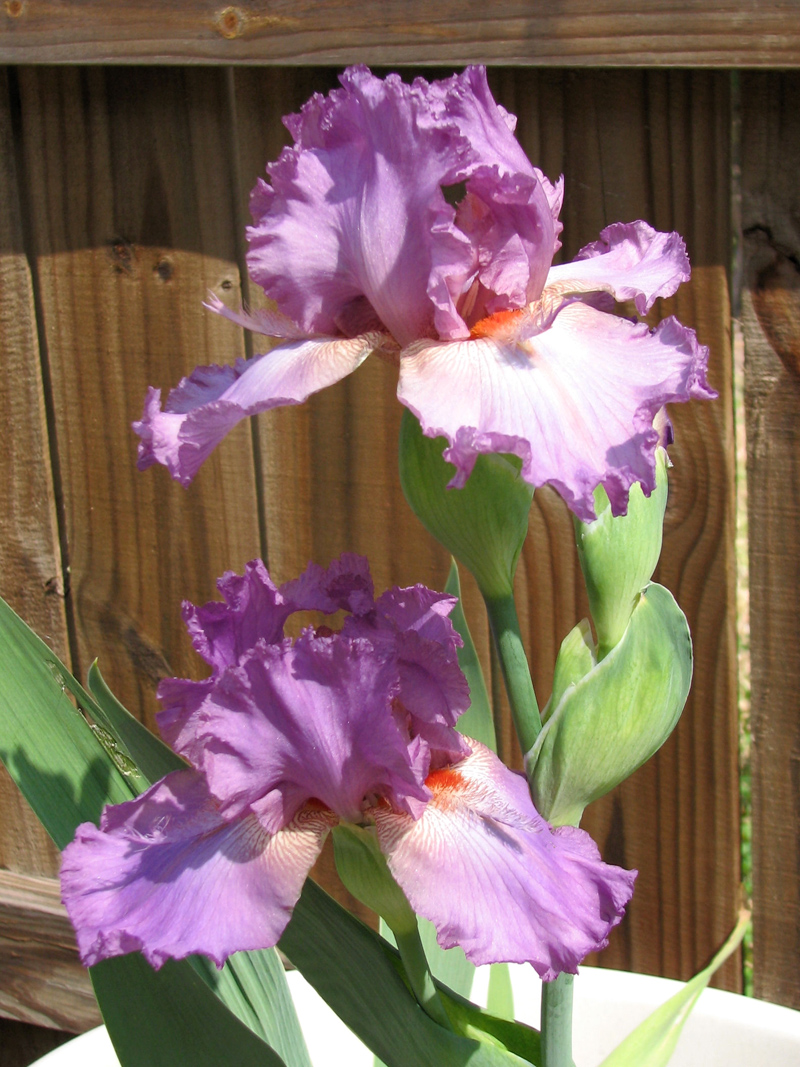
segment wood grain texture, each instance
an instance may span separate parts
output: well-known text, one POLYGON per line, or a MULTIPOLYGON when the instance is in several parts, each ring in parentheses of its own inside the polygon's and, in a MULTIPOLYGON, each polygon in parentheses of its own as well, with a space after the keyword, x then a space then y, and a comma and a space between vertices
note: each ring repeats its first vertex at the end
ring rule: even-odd
POLYGON ((73 930, 60 899, 60 888, 58 880, 0 871, 0 1014, 22 1022, 78 1033, 100 1024, 101 1020, 88 973, 79 963, 73 930))
MULTIPOLYGON (((4 372, 0 381, 0 420, 4 428, 4 461, 0 466, 0 594, 65 660, 69 660, 63 596, 64 586, 58 536, 31 276, 25 252, 7 75, 0 76, 0 343, 4 372)), ((58 1011, 48 1014, 47 996, 42 997, 43 976, 59 973, 58 948, 39 965, 40 973, 35 975, 37 955, 13 913, 0 921, 0 1016, 11 1013, 16 1019, 62 1025, 58 1011)), ((58 870, 58 853, 4 768, 0 766, 0 879, 11 877, 2 869, 50 876, 58 870)), ((0 1018, 0 1045, 4 1067, 22 1067, 64 1040, 52 1031, 0 1018)), ((39 940, 38 957, 45 946, 39 940)))
MULTIPOLYGON (((68 657, 63 595, 63 580, 55 511, 55 497, 51 469, 31 277, 24 250, 18 185, 7 79, 4 71, 0 83, 0 342, 4 371, 0 385, 0 420, 6 429, 4 462, 0 464, 0 594, 64 658, 68 657)), ((31 873, 52 874, 57 870, 57 855, 47 836, 0 765, 0 866, 31 873)))
POLYGON ((800 735, 798 707, 800 688, 800 632, 797 615, 800 592, 800 259, 800 194, 796 179, 800 164, 800 79, 793 75, 773 74, 742 78, 742 207, 745 260, 742 314, 745 345, 745 392, 747 425, 750 567, 752 779, 753 815, 754 975, 755 995, 800 1009, 800 976, 797 965, 800 942, 800 735))
MULTIPOLYGON (((611 221, 644 218, 660 230, 677 230, 685 237, 693 267, 693 281, 655 311, 651 321, 674 313, 711 348, 710 378, 722 397, 712 404, 676 405, 670 412, 676 431, 663 556, 656 578, 670 588, 687 614, 694 637, 695 671, 692 693, 678 730, 659 755, 611 795, 589 809, 584 821, 608 860, 639 869, 636 892, 627 916, 596 963, 686 979, 697 970, 732 928, 738 904, 739 856, 734 610, 733 469, 729 312, 726 272, 729 244, 729 99, 727 75, 709 73, 490 72, 498 98, 519 115, 518 136, 529 155, 551 176, 566 175, 562 258, 569 259, 611 221)), ((568 511, 555 493, 544 489, 536 494, 516 592, 540 702, 549 696, 554 661, 562 638, 588 612, 568 511)), ((717 978, 725 988, 740 989, 739 964, 733 960, 717 978)))
POLYGON ((560 66, 791 66, 800 64, 800 29, 792 0, 729 0, 711 5, 698 0, 558 0, 498 0, 493 5, 446 0, 433 6, 425 0, 336 0, 240 0, 232 5, 223 0, 135 0, 123 4, 107 0, 6 0, 0 12, 0 63, 271 63, 342 64, 358 62, 399 64, 484 62, 560 66))
POLYGON ((190 648, 179 612, 182 598, 203 602, 214 597, 216 577, 260 554, 250 428, 239 426, 187 491, 171 480, 163 467, 137 473, 131 420, 139 417, 148 383, 170 388, 197 364, 232 363, 243 351, 240 338, 201 306, 208 290, 239 293, 228 143, 227 99, 223 72, 42 70, 23 71, 20 88, 23 153, 30 192, 32 241, 41 295, 43 328, 52 370, 57 441, 61 463, 80 674, 96 655, 109 682, 133 710, 152 725, 157 681, 165 675, 195 675, 204 668, 190 648))

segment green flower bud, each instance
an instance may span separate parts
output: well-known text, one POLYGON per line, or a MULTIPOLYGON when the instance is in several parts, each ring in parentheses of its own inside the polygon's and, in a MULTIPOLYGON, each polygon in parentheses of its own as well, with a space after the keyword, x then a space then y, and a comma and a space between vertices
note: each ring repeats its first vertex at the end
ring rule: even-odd
POLYGON ((455 469, 441 457, 447 443, 444 438, 431 439, 423 434, 418 420, 406 409, 401 424, 399 456, 401 485, 409 505, 426 528, 455 558, 473 573, 484 597, 497 598, 511 594, 517 562, 527 531, 533 489, 519 474, 521 463, 516 457, 496 454, 478 456, 472 473, 463 489, 446 489, 455 469))
POLYGON ((342 882, 354 897, 381 916, 396 935, 417 930, 417 919, 402 890, 391 875, 373 830, 349 824, 341 824, 332 831, 336 867, 342 882))
POLYGON ((597 661, 589 622, 585 618, 564 638, 556 661, 551 696, 542 713, 542 723, 546 722, 559 703, 567 689, 574 686, 596 666, 597 661))
POLYGON ((600 485, 595 491, 596 520, 590 523, 575 520, 576 538, 580 561, 586 583, 592 617, 598 640, 598 658, 603 659, 622 637, 640 593, 651 579, 661 551, 663 522, 667 499, 667 456, 665 448, 656 449, 656 487, 649 497, 645 497, 640 484, 636 482, 630 489, 628 513, 624 516, 613 517, 605 490, 600 485))
POLYGON ((692 671, 691 637, 685 617, 667 588, 651 583, 639 597, 623 637, 604 659, 579 676, 589 661, 579 647, 586 644, 578 626, 564 641, 559 660, 565 655, 567 662, 555 669, 560 688, 554 697, 548 720, 525 759, 536 809, 554 825, 577 825, 587 804, 604 795, 629 776, 659 749, 676 725, 688 696, 692 671))

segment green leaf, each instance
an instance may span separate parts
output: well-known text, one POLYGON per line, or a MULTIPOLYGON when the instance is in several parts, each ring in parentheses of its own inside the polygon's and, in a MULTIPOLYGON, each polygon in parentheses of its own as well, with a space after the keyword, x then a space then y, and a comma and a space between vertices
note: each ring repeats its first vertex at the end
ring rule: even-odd
POLYGON ((0 600, 0 757, 56 845, 62 849, 72 840, 77 825, 88 820, 97 822, 105 804, 129 801, 139 791, 119 768, 67 694, 74 680, 67 669, 55 655, 4 602, 0 600))
POLYGON ((238 1020, 186 961, 169 961, 156 973, 139 953, 104 961, 90 969, 93 986, 111 1039, 123 1067, 196 1067, 215 1067, 230 1063, 240 1067, 283 1067, 285 1061, 251 1030, 238 1020))
MULTIPOLYGON (((140 790, 144 778, 130 769, 130 756, 108 730, 109 723, 91 698, 47 646, 0 599, 0 757, 59 849, 71 841, 79 823, 98 820, 105 804, 128 801, 140 790), (71 691, 82 706, 102 723, 105 736, 97 734, 66 694, 71 691)), ((90 970, 101 1010, 124 1067, 215 1067, 230 1060, 240 1067, 282 1067, 284 1061, 262 1039, 240 1022, 195 971, 189 961, 172 962, 155 973, 138 953, 105 961, 90 970)), ((297 1067, 308 1061, 298 1058, 297 1067)))
POLYGON ((497 743, 491 705, 480 662, 468 625, 461 600, 461 591, 458 567, 455 559, 451 559, 451 567, 445 587, 445 592, 459 599, 449 617, 464 644, 458 651, 458 661, 470 687, 470 707, 458 720, 457 729, 464 734, 484 744, 497 753, 497 743))
POLYGON ((487 1002, 487 1010, 499 1018, 514 1021, 514 1004, 512 983, 508 964, 504 963, 491 965, 487 1002))
POLYGON ((188 766, 182 759, 132 715, 120 702, 112 692, 105 681, 95 660, 89 668, 88 677, 89 689, 99 708, 105 725, 115 736, 119 744, 123 745, 140 770, 151 784, 173 771, 188 766))
POLYGON ((446 1009, 459 1033, 450 1032, 434 1023, 421 1009, 403 979, 399 956, 381 937, 343 909, 312 881, 308 879, 279 945, 341 1019, 388 1067, 510 1067, 538 1063, 538 1034, 529 1027, 496 1019, 448 990, 441 989, 446 1009))
MULTIPOLYGON (((270 950, 240 952, 229 958, 221 971, 203 957, 194 957, 190 962, 206 983, 235 1015, 280 1054, 289 1067, 311 1067, 308 1053, 285 976, 285 971, 276 951, 270 950)), ((186 765, 183 760, 133 716, 118 700, 107 685, 96 661, 90 667, 88 679, 90 689, 98 704, 106 726, 127 750, 151 782, 186 765)))
POLYGON ((742 912, 736 927, 731 935, 706 968, 701 971, 676 994, 658 1008, 625 1039, 602 1063, 599 1067, 666 1067, 675 1049, 683 1027, 695 1004, 716 970, 730 957, 742 941, 750 920, 749 912, 742 912))

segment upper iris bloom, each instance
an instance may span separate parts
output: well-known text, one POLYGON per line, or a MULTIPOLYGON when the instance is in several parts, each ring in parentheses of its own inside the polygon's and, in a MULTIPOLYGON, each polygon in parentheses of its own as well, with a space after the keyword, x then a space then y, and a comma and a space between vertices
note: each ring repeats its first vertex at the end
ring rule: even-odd
POLYGON ((509 771, 489 749, 458 734, 452 726, 470 700, 457 660, 458 637, 447 617, 455 600, 420 586, 389 590, 375 601, 366 560, 345 555, 325 571, 312 565, 300 579, 275 588, 260 560, 249 565, 243 578, 229 573, 219 583, 225 601, 183 611, 195 647, 213 669, 206 681, 167 679, 160 687, 162 734, 192 766, 172 773, 134 800, 104 810, 100 827, 83 823, 63 855, 62 892, 85 964, 140 949, 154 966, 193 953, 205 953, 219 964, 234 951, 276 945, 329 830, 340 822, 373 828, 391 871, 414 909, 434 922, 443 948, 459 943, 473 962, 530 961, 545 979, 575 968, 587 953, 602 947, 632 894, 634 873, 603 863, 589 835, 575 828, 552 829, 533 807, 524 777, 509 771), (292 611, 350 612, 341 631, 307 628, 294 643, 282 631, 292 611))
POLYGON ((280 405, 297 403, 350 373, 373 351, 399 364, 398 398, 418 416, 427 435, 447 437, 445 456, 457 469, 452 485, 463 486, 480 452, 515 453, 522 461, 522 476, 534 486, 551 483, 582 520, 594 518, 593 489, 603 483, 615 513, 625 513, 629 486, 639 480, 648 494, 654 487, 655 414, 664 403, 714 397, 705 380, 707 353, 691 331, 669 317, 655 329, 608 313, 616 301, 633 300, 640 315, 691 275, 684 244, 677 234, 658 233, 643 221, 609 226, 568 265, 550 266, 559 244, 562 180, 554 186, 529 162, 512 133, 516 120, 491 97, 484 69, 473 67, 443 82, 403 84, 395 74, 381 81, 362 66, 344 72, 341 89, 312 97, 300 113, 284 119, 296 143, 267 168, 271 183, 260 180, 250 197, 254 225, 248 229, 250 275, 275 303, 275 310, 236 314, 212 296, 209 307, 250 329, 285 341, 270 352, 233 367, 199 367, 172 392, 162 412, 159 391, 151 389, 138 424, 140 469, 159 461, 187 485, 212 449, 241 418, 280 405))

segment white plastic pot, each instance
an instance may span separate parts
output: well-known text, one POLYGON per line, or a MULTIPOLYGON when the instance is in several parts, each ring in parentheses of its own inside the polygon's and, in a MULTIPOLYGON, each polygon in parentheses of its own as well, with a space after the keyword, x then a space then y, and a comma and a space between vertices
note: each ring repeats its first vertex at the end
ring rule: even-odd
MULTIPOLYGON (((798 1067, 800 1063, 800 1013, 758 1000, 712 989, 704 992, 687 1023, 670 1067, 798 1067)), ((575 1014, 574 1059, 577 1067, 598 1067, 602 1060, 639 1022, 680 988, 680 983, 666 979, 606 969, 582 968, 575 985, 575 1014)), ((372 1067, 374 1057, 344 1025, 297 972, 289 972, 288 978, 314 1067, 372 1067)), ((37 1062, 36 1067, 120 1067, 104 1027, 86 1033, 52 1051, 37 1062)), ((511 967, 517 1018, 538 1026, 540 983, 530 968, 511 967)), ((488 978, 480 969, 472 997, 480 1003, 484 997, 488 978)))

